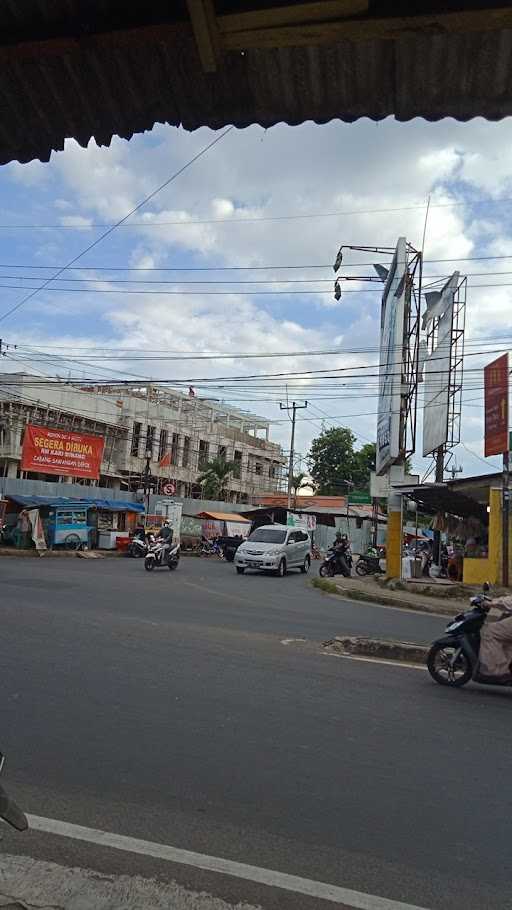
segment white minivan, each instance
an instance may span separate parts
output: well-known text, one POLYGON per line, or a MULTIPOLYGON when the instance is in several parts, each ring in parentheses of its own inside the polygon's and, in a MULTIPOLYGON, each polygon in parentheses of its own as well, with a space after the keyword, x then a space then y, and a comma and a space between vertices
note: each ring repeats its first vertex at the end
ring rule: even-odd
POLYGON ((253 531, 247 540, 238 547, 234 560, 237 573, 242 575, 246 569, 255 569, 274 572, 282 578, 290 568, 298 568, 304 573, 308 572, 311 562, 311 539, 306 531, 277 524, 262 526, 253 531))

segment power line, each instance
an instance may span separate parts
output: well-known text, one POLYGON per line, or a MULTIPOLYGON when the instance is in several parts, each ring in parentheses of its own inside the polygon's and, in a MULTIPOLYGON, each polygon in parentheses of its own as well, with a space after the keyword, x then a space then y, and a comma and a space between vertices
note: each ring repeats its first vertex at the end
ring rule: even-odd
POLYGON ((122 218, 108 228, 97 238, 82 251, 65 264, 66 265, 44 281, 42 285, 34 289, 20 301, 0 316, 0 322, 16 311, 36 295, 40 291, 44 289, 66 269, 70 267, 126 222, 133 214, 139 210, 158 194, 168 186, 186 170, 226 136, 234 127, 230 126, 215 138, 141 201, 122 218))
MULTIPOLYGON (((322 278, 314 277, 310 278, 254 279, 196 279, 192 280, 144 279, 92 278, 85 277, 71 278, 67 276, 63 278, 54 278, 50 280, 71 284, 125 284, 142 286, 149 285, 166 285, 177 286, 178 291, 182 286, 229 285, 272 285, 305 284, 328 284, 331 288, 333 284, 332 278, 322 278)), ((382 281, 376 276, 348 276, 338 275, 338 280, 377 284, 382 289, 382 281)), ((512 275, 512 271, 497 271, 493 270, 484 272, 467 272, 463 278, 482 277, 495 277, 512 275)), ((33 276, 0 274, 0 280, 34 281, 33 276)), ((423 277, 436 282, 446 281, 446 275, 424 275, 423 277)), ((89 290, 87 287, 80 290, 89 290)))
MULTIPOLYGON (((227 266, 128 266, 78 266, 80 267, 33 264, 0 264, 0 268, 19 269, 32 269, 41 270, 58 269, 76 271, 110 271, 143 272, 179 272, 242 271, 297 270, 312 269, 327 269, 332 272, 332 262, 323 264, 309 264, 261 265, 227 266)), ((507 255, 440 258, 423 260, 423 265, 457 262, 495 261, 512 259, 512 255, 507 255)), ((369 261, 357 262, 353 263, 343 262, 343 269, 369 266, 369 261)))
MULTIPOLYGON (((78 230, 115 227, 122 226, 130 228, 140 227, 153 228, 172 226, 187 227, 187 226, 217 224, 230 225, 330 218, 364 215, 388 214, 398 212, 424 210, 427 202, 407 206, 370 209, 358 209, 342 211, 325 212, 296 213, 281 215, 269 215, 215 219, 210 218, 190 219, 181 219, 165 221, 153 221, 131 222, 127 224, 110 225, 105 223, 87 222, 71 224, 0 224, 0 229, 26 230, 41 229, 64 230, 78 230)), ((512 198, 502 198, 498 200, 463 201, 447 203, 436 203, 430 204, 430 208, 473 208, 479 206, 510 204, 512 198)), ((222 137, 218 137, 212 145, 222 137)), ((234 128, 230 127, 226 132, 234 128)))
MULTIPOLYGON (((296 295, 307 296, 332 295, 332 290, 315 289, 301 290, 252 290, 204 291, 199 289, 195 291, 169 290, 137 290, 120 288, 112 289, 77 288, 47 287, 54 279, 54 275, 42 285, 32 289, 30 294, 0 317, 0 322, 18 309, 38 292, 45 290, 62 293, 75 293, 96 294, 100 295, 112 294, 156 296, 245 296, 292 296, 296 295)), ((342 295, 353 294, 382 293, 380 287, 375 286, 368 288, 344 289, 342 295)), ((512 282, 502 282, 498 283, 488 283, 468 284, 468 289, 511 287, 512 282)), ((20 286, 0 284, 0 288, 20 291, 20 286)))

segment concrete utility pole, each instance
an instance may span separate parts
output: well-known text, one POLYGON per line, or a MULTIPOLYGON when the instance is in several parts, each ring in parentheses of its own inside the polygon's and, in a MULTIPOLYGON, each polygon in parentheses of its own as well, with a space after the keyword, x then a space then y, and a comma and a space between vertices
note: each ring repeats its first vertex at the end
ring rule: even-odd
MULTIPOLYGON (((436 458, 435 483, 442 483, 444 479, 444 446, 440 446, 436 451, 436 458)), ((438 529, 434 531, 433 548, 433 562, 436 566, 440 566, 441 533, 438 529)))
POLYGON ((509 480, 509 451, 503 452, 503 476, 502 507, 502 536, 503 540, 502 547, 502 583, 504 587, 508 587, 509 583, 509 515, 510 503, 509 480))
MULTIPOLYGON (((292 410, 292 416, 291 420, 292 424, 290 450, 287 493, 287 509, 290 510, 291 506, 292 485, 293 477, 294 447, 295 437, 296 410, 300 409, 304 409, 308 407, 308 402, 306 401, 301 405, 297 405, 295 401, 291 404, 292 410)), ((289 414, 289 405, 287 404, 280 403, 280 410, 286 410, 289 414)))

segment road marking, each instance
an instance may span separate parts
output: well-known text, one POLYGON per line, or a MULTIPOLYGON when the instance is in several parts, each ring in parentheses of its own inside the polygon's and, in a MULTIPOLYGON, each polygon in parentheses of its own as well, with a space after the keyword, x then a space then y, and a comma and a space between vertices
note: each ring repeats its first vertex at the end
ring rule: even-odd
POLYGON ((428 669, 425 665, 402 661, 357 655, 345 654, 334 652, 323 651, 324 656, 341 658, 341 659, 379 664, 389 666, 404 667, 406 668, 427 671, 428 669))
POLYGON ((34 815, 27 815, 29 824, 32 829, 133 853, 144 855, 170 862, 194 867, 208 871, 227 875, 267 886, 286 890, 343 905, 354 910, 427 910, 418 906, 360 892, 346 888, 221 858, 198 853, 158 843, 86 827, 58 820, 41 817, 34 815))

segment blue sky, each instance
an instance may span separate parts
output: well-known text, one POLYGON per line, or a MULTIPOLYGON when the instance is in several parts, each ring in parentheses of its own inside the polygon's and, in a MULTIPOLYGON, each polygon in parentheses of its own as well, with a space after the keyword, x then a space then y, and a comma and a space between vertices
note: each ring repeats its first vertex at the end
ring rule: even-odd
MULTIPOLYGON (((393 246, 400 233, 420 247, 428 195, 431 199, 425 246, 426 259, 512 255, 510 204, 512 129, 510 121, 491 125, 484 121, 399 124, 391 120, 376 124, 365 120, 355 123, 234 130, 131 219, 132 227, 121 227, 80 260, 70 282, 58 281, 0 324, 2 338, 48 353, 41 371, 101 376, 123 374, 184 379, 327 368, 376 363, 380 294, 352 284, 339 305, 332 299, 332 270, 315 267, 333 262, 340 243, 393 246), (207 351, 232 355, 229 360, 195 362, 131 361, 123 348, 191 353, 207 351), (277 287, 302 293, 251 295, 240 280, 291 279, 297 283, 277 287), (292 357, 244 360, 236 353, 305 352, 292 357), (159 272, 164 268, 211 269, 225 267, 251 267, 246 271, 159 272), (298 265, 296 271, 252 271, 256 266, 298 265), (118 284, 119 280, 170 280, 171 285, 118 284), (82 362, 97 349, 103 356, 89 367, 82 362), (343 215, 286 219, 281 216, 336 213, 343 215), (307 351, 339 350, 339 354, 309 357, 307 351), (184 284, 200 281, 235 283, 184 284), (120 271, 128 267, 152 271, 120 271)), ((93 225, 114 223, 214 137, 206 128, 192 134, 159 125, 152 132, 130 140, 114 140, 109 149, 70 143, 47 164, 9 165, 0 171, 2 255, 0 273, 2 288, 0 315, 23 298, 23 287, 35 285, 71 259, 103 232, 93 225)), ((323 412, 352 427, 361 443, 375 436, 375 387, 370 380, 365 390, 332 383, 323 393, 311 386, 287 390, 292 396, 312 399, 312 407, 298 429, 298 448, 305 453, 312 437, 320 431, 323 412)), ((468 340, 476 351, 496 337, 501 351, 512 334, 509 302, 511 287, 471 289, 468 299, 468 340)), ((287 446, 288 428, 277 404, 286 394, 284 379, 273 391, 240 389, 227 395, 234 403, 275 419, 273 437, 287 446)), ((468 474, 482 470, 482 404, 471 400, 464 413, 463 448, 457 456, 468 474)), ((427 265, 426 274, 445 276, 454 268, 481 273, 471 283, 506 283, 509 259, 427 265)), ((353 253, 343 264, 369 262, 359 269, 346 269, 345 274, 370 274, 373 257, 353 253)), ((26 362, 4 359, 2 369, 28 367, 26 362)), ((478 389, 468 390, 468 400, 482 395, 478 389)), ((473 367, 490 357, 470 358, 473 367)), ((276 284, 260 284, 258 288, 274 291, 276 284)))

